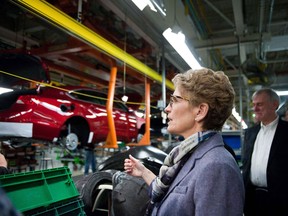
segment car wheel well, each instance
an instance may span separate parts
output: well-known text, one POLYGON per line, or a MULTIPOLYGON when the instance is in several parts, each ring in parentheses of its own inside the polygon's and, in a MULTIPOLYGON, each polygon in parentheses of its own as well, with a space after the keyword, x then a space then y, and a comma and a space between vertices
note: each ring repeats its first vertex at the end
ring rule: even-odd
POLYGON ((66 137, 69 133, 69 126, 70 128, 70 133, 72 133, 76 134, 80 143, 80 146, 78 147, 85 147, 83 146, 87 145, 90 131, 89 125, 87 121, 83 118, 79 117, 74 117, 66 121, 65 126, 66 124, 65 130, 61 132, 61 137, 66 137))
POLYGON ((65 124, 67 125, 70 124, 78 125, 85 128, 82 129, 88 129, 89 131, 89 125, 88 123, 84 118, 80 117, 74 117, 70 118, 69 120, 67 120, 65 124))

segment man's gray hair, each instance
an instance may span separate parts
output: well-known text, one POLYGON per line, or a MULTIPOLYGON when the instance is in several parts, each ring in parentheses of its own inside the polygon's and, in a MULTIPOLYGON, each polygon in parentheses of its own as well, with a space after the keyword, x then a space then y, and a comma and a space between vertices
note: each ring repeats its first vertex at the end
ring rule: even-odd
POLYGON ((258 90, 255 92, 254 93, 252 97, 253 99, 254 97, 254 96, 264 93, 266 94, 271 102, 276 102, 274 101, 278 102, 279 105, 280 103, 280 98, 278 94, 273 89, 269 88, 263 88, 259 90, 258 90))

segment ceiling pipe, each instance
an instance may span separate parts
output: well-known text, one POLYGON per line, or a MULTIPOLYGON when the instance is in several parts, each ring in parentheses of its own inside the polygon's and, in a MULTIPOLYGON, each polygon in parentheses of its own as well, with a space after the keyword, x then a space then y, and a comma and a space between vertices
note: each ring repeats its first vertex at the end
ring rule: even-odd
POLYGON ((78 0, 78 6, 77 17, 77 21, 81 23, 82 23, 82 0, 78 0))
POLYGON ((259 24, 259 28, 260 38, 261 36, 260 41, 260 46, 259 44, 260 48, 259 55, 260 59, 264 60, 265 56, 264 49, 263 34, 262 36, 263 30, 263 24, 264 16, 265 4, 265 0, 261 0, 260 3, 260 11, 259 24))
POLYGON ((263 31, 263 24, 264 16, 265 4, 265 0, 261 0, 260 3, 260 11, 259 24, 259 28, 258 32, 261 34, 263 31))
MULTIPOLYGON (((238 80, 239 96, 239 112, 241 117, 241 121, 239 122, 240 130, 241 138, 243 134, 242 122, 243 118, 243 107, 242 100, 243 102, 242 93, 242 83, 241 85, 242 78, 241 80, 242 74, 241 67, 239 67, 238 70, 238 80)), ((240 53, 240 43, 239 36, 237 37, 238 41, 238 51, 239 61, 239 65, 241 64, 240 53)), ((242 140, 240 140, 241 145, 239 146, 242 146, 242 140)))
POLYGON ((208 36, 207 27, 206 29, 205 22, 203 26, 202 22, 203 23, 199 18, 198 11, 194 9, 193 5, 191 4, 193 3, 189 1, 191 0, 186 0, 185 2, 189 10, 190 14, 190 16, 200 35, 202 39, 206 39, 208 36))
POLYGON ((236 35, 241 36, 245 35, 246 33, 244 22, 243 11, 243 2, 238 0, 232 0, 233 14, 234 14, 235 26, 236 35))
POLYGON ((164 78, 166 77, 165 62, 165 47, 163 44, 162 51, 162 57, 161 61, 162 65, 161 64, 162 68, 162 77, 163 81, 162 86, 162 97, 163 103, 161 109, 162 110, 164 110, 166 106, 166 90, 165 86, 166 86, 165 80, 164 78))
MULTIPOLYGON (((260 3, 260 12, 259 29, 259 33, 261 34, 260 47, 260 59, 265 61, 266 59, 265 41, 263 39, 263 32, 264 32, 263 28, 265 5, 265 0, 261 0, 260 3)), ((274 5, 274 0, 271 0, 269 13, 268 22, 266 26, 266 30, 269 34, 270 28, 270 23, 271 25, 273 11, 274 5)))
MULTIPOLYGON (((127 63, 130 66, 145 75, 149 78, 158 82, 162 84, 162 76, 152 69, 134 57, 110 42, 93 31, 75 20, 66 14, 50 4, 45 1, 25 0, 9 0, 19 5, 25 7, 29 11, 37 16, 44 18, 52 24, 60 28, 64 29, 67 33, 77 37, 82 40, 98 48, 117 59, 127 63)), ((170 80, 166 80, 166 87, 170 89, 170 90, 174 90, 174 86, 170 80)))
POLYGON ((270 7, 269 18, 267 28, 267 32, 270 32, 270 30, 272 19, 273 12, 274 6, 274 0, 271 0, 270 7))
POLYGON ((204 0, 205 3, 219 15, 221 16, 219 17, 222 17, 230 26, 234 28, 235 26, 233 22, 226 16, 215 6, 209 1, 208 0, 204 0))

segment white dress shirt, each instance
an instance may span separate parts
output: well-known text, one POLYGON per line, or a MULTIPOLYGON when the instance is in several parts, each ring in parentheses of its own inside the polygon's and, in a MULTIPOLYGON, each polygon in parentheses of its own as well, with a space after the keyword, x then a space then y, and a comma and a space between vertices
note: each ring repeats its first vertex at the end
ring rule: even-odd
POLYGON ((267 125, 266 126, 261 123, 261 128, 258 133, 257 137, 255 141, 254 149, 252 154, 251 165, 250 175, 251 181, 255 186, 262 187, 267 187, 267 180, 266 173, 268 161, 269 156, 272 143, 275 133, 277 125, 279 120, 279 115, 274 121, 267 125))

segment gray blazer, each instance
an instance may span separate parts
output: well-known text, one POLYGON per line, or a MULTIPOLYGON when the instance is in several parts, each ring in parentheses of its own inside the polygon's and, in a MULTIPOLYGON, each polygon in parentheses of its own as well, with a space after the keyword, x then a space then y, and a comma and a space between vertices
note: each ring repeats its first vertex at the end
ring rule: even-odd
POLYGON ((156 204, 151 215, 163 215, 200 216, 200 215, 207 216, 243 216, 244 196, 244 186, 240 170, 232 155, 224 148, 224 144, 220 134, 216 134, 205 142, 201 143, 185 164, 176 177, 170 187, 167 193, 161 202, 156 204))

